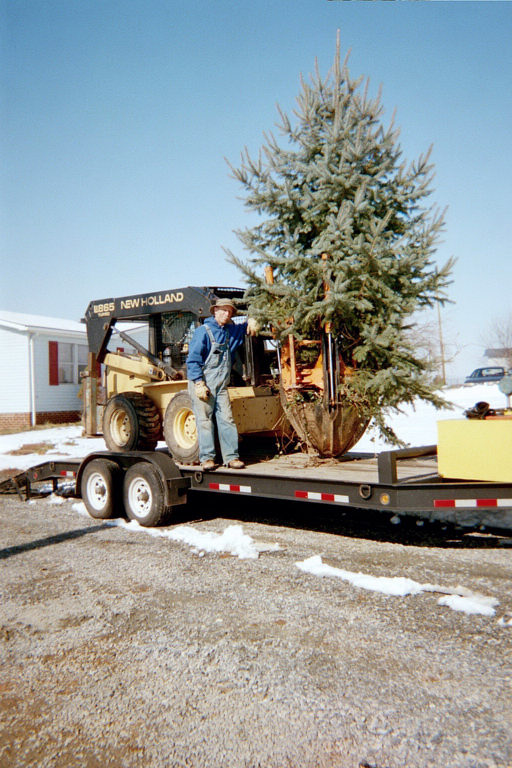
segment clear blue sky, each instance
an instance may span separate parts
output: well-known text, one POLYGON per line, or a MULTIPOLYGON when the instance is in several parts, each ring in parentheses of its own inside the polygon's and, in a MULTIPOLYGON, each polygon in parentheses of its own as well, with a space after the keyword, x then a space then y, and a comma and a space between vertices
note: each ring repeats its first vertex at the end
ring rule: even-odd
POLYGON ((512 2, 345 2, 338 0, 69 0, 1 0, 1 270, 0 309, 80 319, 90 299, 175 288, 190 284, 241 285, 241 275, 226 260, 222 246, 244 253, 233 231, 249 222, 237 183, 230 178, 225 156, 236 164, 245 145, 255 153, 277 120, 276 104, 291 113, 299 88, 299 76, 311 73, 317 56, 322 73, 328 72, 335 52, 336 29, 341 29, 342 50, 351 49, 350 73, 368 76, 374 92, 382 83, 386 122, 396 107, 405 158, 415 159, 433 143, 436 169, 435 202, 448 208, 444 241, 437 254, 440 263, 452 254, 458 259, 451 294, 455 304, 442 312, 445 339, 462 349, 450 373, 462 373, 480 363, 484 344, 482 334, 492 320, 510 314, 512 274, 512 151, 512 2))

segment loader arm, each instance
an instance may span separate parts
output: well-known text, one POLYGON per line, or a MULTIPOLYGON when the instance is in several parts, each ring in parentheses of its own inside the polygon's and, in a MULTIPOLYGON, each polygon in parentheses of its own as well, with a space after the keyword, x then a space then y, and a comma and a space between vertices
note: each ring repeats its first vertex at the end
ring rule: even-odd
POLYGON ((171 379, 174 380, 181 378, 181 374, 169 364, 163 362, 126 333, 121 331, 116 331, 120 338, 132 346, 151 363, 155 366, 171 379))

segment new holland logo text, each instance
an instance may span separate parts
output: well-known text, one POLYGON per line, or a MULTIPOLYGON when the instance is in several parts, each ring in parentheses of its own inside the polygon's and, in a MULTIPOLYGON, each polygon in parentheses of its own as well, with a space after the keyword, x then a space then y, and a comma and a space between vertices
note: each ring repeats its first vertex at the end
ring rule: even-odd
POLYGON ((178 292, 174 293, 169 293, 145 296, 138 297, 121 300, 121 309, 137 309, 149 306, 158 306, 183 301, 184 297, 183 292, 178 292))

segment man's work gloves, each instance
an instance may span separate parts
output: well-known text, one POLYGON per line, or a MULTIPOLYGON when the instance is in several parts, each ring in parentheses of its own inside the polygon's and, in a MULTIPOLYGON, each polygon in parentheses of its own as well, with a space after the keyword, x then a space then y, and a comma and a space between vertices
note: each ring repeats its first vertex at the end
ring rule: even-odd
POLYGON ((247 335, 253 336, 257 335, 260 330, 260 324, 255 318, 249 317, 247 323, 247 335))
POLYGON ((207 402, 211 395, 211 393, 206 384, 204 380, 199 380, 195 382, 195 393, 199 400, 207 402))

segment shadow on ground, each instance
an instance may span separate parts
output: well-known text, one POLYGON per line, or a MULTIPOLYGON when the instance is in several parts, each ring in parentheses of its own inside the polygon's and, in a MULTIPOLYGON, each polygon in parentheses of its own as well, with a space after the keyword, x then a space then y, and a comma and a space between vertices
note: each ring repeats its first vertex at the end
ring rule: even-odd
POLYGON ((50 546, 74 539, 109 528, 109 523, 104 523, 60 533, 32 541, 2 549, 0 549, 0 560, 8 558, 25 552, 50 546))
POLYGON ((244 497, 226 494, 221 497, 189 491, 189 501, 183 508, 177 509, 170 522, 174 524, 221 517, 243 522, 252 522, 322 532, 331 534, 421 547, 458 548, 497 548, 512 547, 512 534, 508 531, 459 527, 449 523, 436 521, 419 521, 416 517, 402 516, 398 524, 391 523, 391 519, 397 517, 390 513, 339 507, 324 504, 275 501, 265 498, 244 497))

